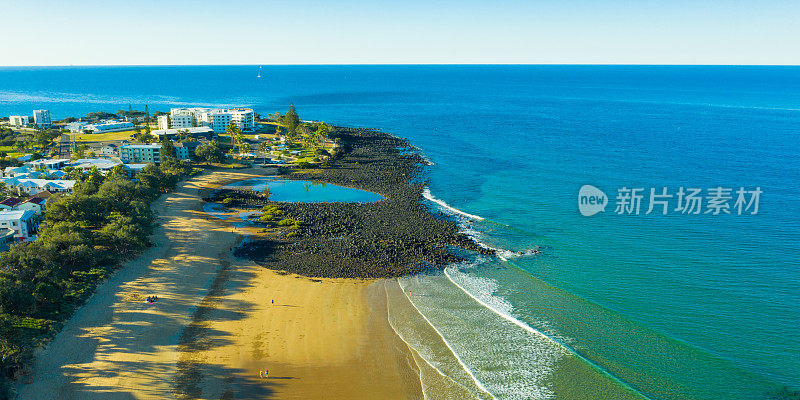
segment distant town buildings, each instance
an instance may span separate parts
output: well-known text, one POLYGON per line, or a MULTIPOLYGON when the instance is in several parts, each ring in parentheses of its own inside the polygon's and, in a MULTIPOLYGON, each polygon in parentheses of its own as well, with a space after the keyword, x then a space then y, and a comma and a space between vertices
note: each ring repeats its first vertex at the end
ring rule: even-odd
POLYGON ((158 117, 158 126, 159 130, 192 128, 195 127, 208 127, 217 133, 224 133, 229 125, 233 123, 240 129, 245 132, 253 131, 255 126, 254 117, 254 110, 247 108, 221 109, 201 108, 172 108, 169 115, 163 115, 158 117))
POLYGON ((39 110, 33 110, 33 119, 35 124, 40 127, 48 127, 52 125, 51 118, 49 110, 41 109, 39 110))
POLYGON ((88 131, 92 133, 100 133, 122 131, 126 130, 130 130, 134 128, 134 123, 127 121, 106 120, 99 123, 91 124, 85 126, 84 131, 88 131))
POLYGON ((66 125, 66 129, 74 133, 101 133, 121 131, 130 130, 134 128, 134 124, 128 121, 104 120, 97 123, 92 124, 85 122, 74 122, 66 125))
POLYGON ((40 127, 48 127, 52 125, 51 117, 49 110, 40 109, 42 110, 33 110, 33 116, 13 115, 9 116, 9 125, 16 127, 29 127, 33 125, 40 127))
POLYGON ((10 116, 9 117, 9 123, 11 126, 18 127, 25 127, 29 126, 29 123, 30 117, 26 116, 14 115, 10 116))
POLYGON ((88 125, 90 124, 86 122, 77 121, 79 122, 74 122, 66 124, 65 129, 66 129, 73 133, 83 133, 88 125))

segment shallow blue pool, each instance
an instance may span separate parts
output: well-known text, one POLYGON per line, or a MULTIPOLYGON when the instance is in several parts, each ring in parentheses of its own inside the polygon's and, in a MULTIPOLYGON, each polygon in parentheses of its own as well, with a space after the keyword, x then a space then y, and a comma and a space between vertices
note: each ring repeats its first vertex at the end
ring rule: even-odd
POLYGON ((374 202, 382 200, 383 196, 372 192, 324 183, 317 183, 309 181, 287 180, 265 177, 263 178, 254 178, 233 183, 223 187, 224 189, 241 188, 251 188, 257 191, 264 191, 267 187, 271 191, 270 200, 289 202, 374 202))

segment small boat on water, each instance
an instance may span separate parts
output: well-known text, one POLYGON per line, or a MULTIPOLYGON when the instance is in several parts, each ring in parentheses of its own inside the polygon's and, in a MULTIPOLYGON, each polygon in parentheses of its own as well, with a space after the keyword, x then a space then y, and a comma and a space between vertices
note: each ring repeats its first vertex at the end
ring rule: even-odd
POLYGON ((257 78, 261 78, 261 66, 259 66, 259 70, 257 76, 257 78))

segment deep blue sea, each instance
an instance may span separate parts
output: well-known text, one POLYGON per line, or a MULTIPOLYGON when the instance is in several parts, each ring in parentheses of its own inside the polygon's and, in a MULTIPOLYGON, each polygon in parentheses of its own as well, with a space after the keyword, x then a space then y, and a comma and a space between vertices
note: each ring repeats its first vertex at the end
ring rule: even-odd
POLYGON ((398 283, 420 322, 432 327, 447 351, 431 347, 412 325, 394 324, 400 335, 454 388, 485 398, 623 398, 618 390, 655 399, 767 399, 785 386, 800 391, 800 67, 674 66, 264 66, 258 79, 258 66, 210 66, 206 67, 92 67, 0 68, 0 115, 29 114, 33 108, 50 109, 54 118, 132 108, 167 111, 172 105, 249 106, 264 114, 284 109, 293 101, 302 118, 345 125, 375 127, 408 139, 432 164, 425 171, 431 204, 461 219, 464 230, 486 245, 499 249, 498 257, 474 257, 441 273, 400 279, 398 283), (578 192, 583 185, 594 185, 609 197, 606 211, 586 218, 578 210, 578 192), (693 215, 677 211, 679 188, 700 188, 701 212, 693 215), (640 214, 614 212, 624 189, 642 189, 640 214), (728 213, 706 213, 716 187, 731 188, 728 213), (744 188, 747 202, 756 188, 761 191, 756 215, 752 206, 739 215, 735 206, 738 188, 744 188), (647 215, 651 189, 669 194, 667 216, 658 205, 647 215))

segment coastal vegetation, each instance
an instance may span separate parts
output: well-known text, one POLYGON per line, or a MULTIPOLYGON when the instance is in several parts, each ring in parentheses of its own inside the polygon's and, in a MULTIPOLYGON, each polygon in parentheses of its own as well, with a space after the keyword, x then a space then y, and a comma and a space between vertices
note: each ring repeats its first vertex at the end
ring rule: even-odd
POLYGON ((95 169, 85 174, 75 174, 80 179, 71 195, 54 195, 47 203, 48 208, 45 219, 39 228, 39 240, 15 244, 0 257, 0 399, 9 396, 10 380, 25 373, 25 367, 31 359, 33 349, 49 340, 76 308, 92 294, 96 286, 124 261, 129 259, 146 247, 155 224, 155 217, 148 204, 161 194, 171 190, 181 178, 193 172, 191 167, 174 159, 167 159, 159 166, 151 164, 144 168, 131 180, 120 166, 104 177, 95 169))

